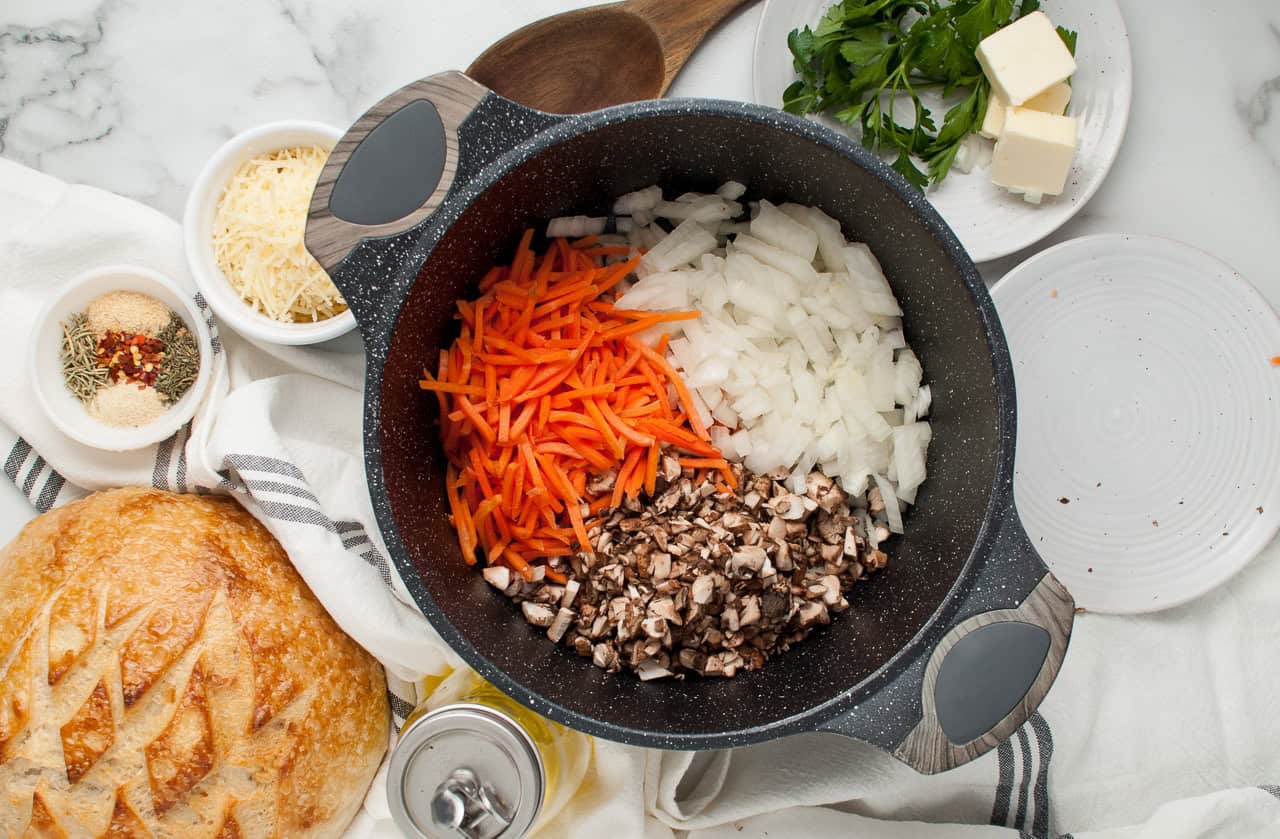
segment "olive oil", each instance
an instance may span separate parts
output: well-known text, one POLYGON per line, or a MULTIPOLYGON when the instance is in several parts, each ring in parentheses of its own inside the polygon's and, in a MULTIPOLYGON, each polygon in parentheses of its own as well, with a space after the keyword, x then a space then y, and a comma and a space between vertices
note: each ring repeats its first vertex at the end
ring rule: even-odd
POLYGON ((407 835, 432 839, 438 836, 466 836, 478 839, 516 839, 555 817, 580 786, 593 752, 590 738, 538 715, 477 676, 462 672, 424 682, 423 691, 429 698, 406 719, 388 769, 388 798, 394 818, 407 835))

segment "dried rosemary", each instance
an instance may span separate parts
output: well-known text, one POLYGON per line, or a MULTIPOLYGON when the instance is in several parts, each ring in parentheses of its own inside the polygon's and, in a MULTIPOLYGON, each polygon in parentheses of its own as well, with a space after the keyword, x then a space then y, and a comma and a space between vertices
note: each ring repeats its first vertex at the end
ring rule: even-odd
POLYGON ((99 389, 108 383, 108 370, 99 365, 95 357, 98 340, 96 335, 89 327, 84 313, 76 313, 62 323, 62 342, 61 357, 64 379, 69 389, 77 398, 86 403, 93 399, 99 389))
POLYGON ((200 364, 200 353, 195 339, 180 317, 174 314, 156 337, 164 345, 163 360, 159 367, 155 388, 170 404, 177 402, 196 381, 200 364))

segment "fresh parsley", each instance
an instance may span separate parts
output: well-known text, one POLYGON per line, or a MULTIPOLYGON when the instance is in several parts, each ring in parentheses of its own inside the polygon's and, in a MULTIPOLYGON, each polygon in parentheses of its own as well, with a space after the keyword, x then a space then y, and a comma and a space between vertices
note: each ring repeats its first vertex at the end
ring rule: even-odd
MULTIPOLYGON (((787 40, 800 78, 785 90, 783 108, 794 114, 830 112, 844 124, 860 127, 862 144, 877 153, 893 157, 891 165, 912 185, 922 190, 945 179, 966 136, 980 128, 992 93, 975 55, 979 42, 1010 22, 1039 8, 1039 0, 842 0, 829 8, 815 29, 792 30, 787 40), (939 127, 918 93, 936 88, 951 105, 939 127)), ((1059 34, 1074 54, 1076 33, 1058 27, 1059 34)))

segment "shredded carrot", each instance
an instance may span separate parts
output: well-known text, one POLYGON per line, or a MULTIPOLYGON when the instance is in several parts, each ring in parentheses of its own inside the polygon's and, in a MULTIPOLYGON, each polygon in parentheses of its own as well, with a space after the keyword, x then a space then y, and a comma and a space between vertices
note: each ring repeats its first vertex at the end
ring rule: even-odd
POLYGON ((658 439, 684 450, 709 457, 716 457, 720 454, 712 445, 702 442, 670 421, 648 417, 637 420, 637 427, 651 434, 658 439))
POLYGON ((483 396, 484 392, 482 388, 464 384, 437 381, 428 373, 424 369, 424 374, 427 378, 419 381, 419 386, 424 390, 446 393, 459 393, 472 396, 483 396))
MULTIPOLYGON (((509 265, 492 268, 481 280, 481 298, 457 302, 461 333, 449 350, 441 353, 437 371, 423 370, 419 386, 439 400, 442 439, 449 462, 445 492, 465 561, 475 564, 480 551, 488 563, 502 563, 530 580, 534 564, 592 549, 589 529, 607 509, 654 490, 663 446, 681 451, 682 465, 724 471, 726 483, 733 477, 698 417, 689 390, 664 356, 669 332, 652 348, 635 336, 665 322, 698 318, 698 311, 660 312, 615 309, 611 289, 634 271, 641 257, 627 247, 600 244, 599 237, 554 241, 540 254, 532 250, 533 230, 526 230, 509 265), (597 476, 613 473, 612 491, 598 491, 597 476), (678 413, 666 395, 671 386, 680 402, 678 413), (604 257, 630 255, 628 259, 604 265, 604 257)), ((564 573, 546 568, 546 578, 563 583, 564 573)))
POLYGON ((712 468, 719 469, 728 465, 726 461, 720 458, 680 458, 679 461, 682 467, 701 468, 712 468))
MULTIPOLYGON (((650 313, 645 317, 634 320, 630 323, 615 328, 604 334, 606 338, 620 337, 637 333, 661 323, 671 321, 697 319, 701 313, 697 311, 685 311, 681 312, 668 312, 650 313)), ((615 312, 614 314, 630 314, 629 312, 623 313, 615 312)))
POLYGON ((485 499, 480 503, 475 512, 474 517, 474 521, 478 523, 483 521, 494 509, 502 504, 503 498, 502 494, 498 494, 485 499))
POLYGON ((501 443, 508 443, 510 438, 510 403, 505 403, 500 406, 499 411, 500 421, 499 419, 498 441, 501 443))
POLYGON ((624 245, 608 245, 604 246, 597 246, 582 250, 583 255, 592 256, 625 255, 630 254, 632 250, 630 246, 624 245))
POLYGON ((655 492, 656 486, 657 469, 659 461, 660 449, 659 445, 655 442, 649 446, 647 457, 644 486, 644 489, 647 494, 651 495, 655 492))

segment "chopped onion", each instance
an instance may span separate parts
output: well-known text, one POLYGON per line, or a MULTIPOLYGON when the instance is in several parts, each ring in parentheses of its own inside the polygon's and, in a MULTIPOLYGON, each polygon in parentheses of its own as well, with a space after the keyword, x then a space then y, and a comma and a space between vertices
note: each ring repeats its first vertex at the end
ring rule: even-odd
POLYGON ((796 255, 811 263, 815 256, 818 244, 818 237, 817 233, 789 216, 767 201, 761 200, 759 207, 759 212, 753 219, 750 226, 752 234, 767 243, 782 250, 796 255))
MULTIPOLYGON (((619 289, 619 308, 656 310, 699 309, 700 319, 669 323, 641 334, 647 341, 669 332, 668 357, 689 386, 694 408, 725 456, 742 462, 752 473, 781 475, 793 491, 804 492, 806 476, 815 468, 839 482, 854 504, 864 509, 871 480, 884 498, 884 512, 875 517, 895 533, 903 532, 902 505, 912 503, 925 477, 930 425, 920 419, 929 412, 931 393, 902 329, 902 310, 878 261, 867 245, 845 240, 837 221, 816 208, 748 201, 750 221, 744 219, 743 186, 730 181, 714 195, 685 194, 666 202, 654 187, 620 198, 614 212, 631 211, 634 221, 626 241, 648 250, 636 272, 640 279, 619 289), (671 233, 641 223, 644 213, 681 221, 671 233)), ((874 546, 875 520, 865 519, 874 546)))
POLYGON ((613 207, 613 214, 621 216, 636 215, 638 211, 651 211, 662 199, 662 189, 655 185, 622 196, 615 200, 613 207))
POLYGON ((725 199, 735 201, 742 197, 745 193, 747 188, 744 184, 734 181, 728 181, 717 190, 716 194, 725 199))
POLYGON ((554 218, 548 223, 546 234, 547 238, 561 237, 574 238, 603 233, 606 229, 607 217, 589 217, 580 215, 554 218))
POLYGON ((652 245, 642 260, 642 264, 656 271, 669 271, 692 262, 717 247, 718 243, 716 237, 693 219, 685 219, 671 232, 652 245))
POLYGON ((699 222, 718 222, 734 218, 742 212, 742 207, 737 201, 729 201, 715 195, 699 197, 695 200, 668 202, 659 202, 653 209, 654 214, 659 217, 677 220, 692 219, 699 222))
POLYGON ((881 492, 885 507, 885 511, 890 531, 899 534, 904 533, 904 524, 897 494, 891 482, 877 473, 874 477, 877 486, 881 492))

